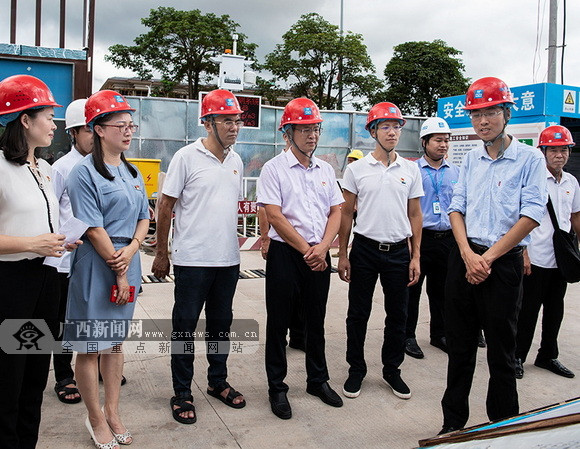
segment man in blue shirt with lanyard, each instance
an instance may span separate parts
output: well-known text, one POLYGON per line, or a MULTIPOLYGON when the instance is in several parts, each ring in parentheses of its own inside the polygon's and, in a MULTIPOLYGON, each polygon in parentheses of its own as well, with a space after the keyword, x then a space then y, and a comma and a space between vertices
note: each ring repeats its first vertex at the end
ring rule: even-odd
POLYGON ((423 352, 417 343, 415 333, 418 320, 420 296, 424 279, 427 277, 426 291, 429 299, 430 321, 430 344, 446 352, 443 315, 445 278, 447 271, 447 260, 454 241, 447 211, 451 201, 453 190, 459 175, 459 168, 445 159, 449 148, 450 130, 446 121, 438 117, 431 117, 424 122, 420 131, 420 136, 424 154, 417 162, 421 172, 423 188, 425 196, 420 198, 423 217, 423 226, 421 244, 421 273, 418 283, 409 287, 409 297, 405 351, 409 355, 415 358, 424 358, 423 352))
POLYGON ((479 327, 483 328, 487 341, 487 358, 490 375, 486 405, 489 420, 497 420, 518 414, 519 409, 515 375, 515 357, 517 320, 522 298, 523 262, 522 250, 530 241, 529 233, 541 222, 547 197, 545 160, 539 150, 522 143, 504 131, 512 114, 510 107, 514 103, 510 88, 498 78, 488 77, 474 82, 467 90, 465 108, 469 113, 474 132, 485 144, 466 153, 449 211, 449 216, 457 246, 451 250, 446 285, 445 320, 447 345, 449 358, 446 390, 442 400, 444 420, 440 434, 463 428, 469 418, 469 395, 476 363, 479 327))

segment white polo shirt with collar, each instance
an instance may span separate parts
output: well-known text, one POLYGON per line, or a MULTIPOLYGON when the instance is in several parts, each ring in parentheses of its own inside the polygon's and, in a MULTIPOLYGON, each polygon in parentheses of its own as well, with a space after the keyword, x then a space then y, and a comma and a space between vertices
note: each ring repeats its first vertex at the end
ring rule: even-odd
MULTIPOLYGON (((557 183, 555 177, 547 170, 547 180, 548 192, 553 204, 559 226, 563 230, 570 231, 571 227, 571 214, 580 211, 580 188, 577 179, 569 173, 563 172, 560 183, 557 183)), ((552 240, 554 229, 546 206, 545 213, 539 226, 532 230, 531 235, 531 242, 528 247, 528 253, 532 264, 544 268, 557 268, 552 240)))
POLYGON ((420 170, 416 163, 405 159, 395 152, 397 158, 387 167, 370 153, 363 158, 348 165, 344 174, 341 186, 357 196, 357 218, 354 232, 379 242, 388 243, 397 243, 412 235, 411 225, 408 216, 408 200, 424 196, 420 170))
POLYGON ((193 143, 178 150, 171 160, 162 189, 163 194, 177 199, 175 206, 174 234, 171 251, 173 264, 181 266, 217 267, 233 266, 240 263, 239 245, 237 235, 238 209, 238 200, 243 199, 243 162, 238 154, 230 150, 222 163, 203 145, 201 137, 193 143))

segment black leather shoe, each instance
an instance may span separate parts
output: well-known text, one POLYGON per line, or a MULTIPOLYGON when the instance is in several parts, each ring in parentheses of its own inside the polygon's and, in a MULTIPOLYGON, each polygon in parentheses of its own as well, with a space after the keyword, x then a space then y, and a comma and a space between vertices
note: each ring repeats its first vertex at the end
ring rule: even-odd
POLYGON ((310 394, 318 397, 325 403, 331 406, 336 407, 341 407, 343 404, 343 402, 339 395, 329 386, 328 382, 325 382, 321 384, 309 384, 307 387, 306 392, 310 394))
POLYGON ((516 358, 515 361, 515 378, 518 379, 522 379, 524 374, 524 371, 522 362, 520 358, 516 358))
POLYGON ((435 338, 430 340, 431 345, 440 349, 444 352, 447 353, 447 349, 446 338, 444 337, 438 337, 440 338, 435 338))
POLYGON ((486 348, 486 340, 485 338, 482 330, 479 331, 478 340, 478 347, 482 348, 486 348))
POLYGON ((292 412, 287 396, 286 392, 277 392, 269 395, 269 400, 271 405, 271 409, 274 414, 281 419, 290 419, 292 416, 292 412))
POLYGON ((560 363, 558 359, 549 359, 547 360, 536 358, 534 365, 541 368, 546 369, 558 375, 568 378, 574 378, 575 374, 560 363))
POLYGON ((410 356, 417 359, 421 359, 424 358, 424 354, 420 347, 419 347, 415 338, 408 338, 407 340, 406 338, 405 349, 405 353, 410 356))
POLYGON ((451 426, 443 426, 441 430, 438 434, 438 435, 442 435, 445 434, 459 430, 461 430, 462 429, 451 426))

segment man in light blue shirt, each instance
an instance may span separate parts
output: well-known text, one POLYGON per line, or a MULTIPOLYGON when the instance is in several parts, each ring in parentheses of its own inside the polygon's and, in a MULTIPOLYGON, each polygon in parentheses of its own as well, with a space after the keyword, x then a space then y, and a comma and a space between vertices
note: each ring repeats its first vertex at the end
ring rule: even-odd
POLYGON ((446 352, 446 344, 443 319, 445 281, 447 270, 447 260, 454 241, 447 212, 459 174, 459 168, 446 160, 449 147, 450 130, 446 121, 438 117, 430 117, 423 124, 420 131, 420 137, 425 155, 416 161, 420 169, 425 196, 420 198, 423 220, 420 263, 421 273, 418 283, 409 287, 409 299, 407 317, 405 351, 407 355, 416 358, 423 358, 424 354, 417 342, 415 333, 419 314, 419 305, 423 282, 427 277, 426 290, 429 300, 430 322, 430 344, 446 352))
POLYGON ((446 390, 442 400, 444 421, 441 433, 463 428, 469 418, 469 393, 475 369, 479 327, 483 328, 487 340, 488 352, 487 357, 490 375, 486 406, 489 420, 498 420, 518 414, 519 410, 515 376, 515 341, 518 313, 521 305, 523 272, 523 249, 530 241, 529 233, 541 222, 547 197, 545 161, 540 151, 522 143, 504 131, 511 115, 510 107, 514 102, 508 86, 498 78, 488 77, 474 82, 467 91, 465 109, 469 111, 474 132, 485 144, 469 152, 465 158, 449 211, 449 216, 457 246, 451 251, 446 286, 445 319, 447 343, 449 358, 446 390))

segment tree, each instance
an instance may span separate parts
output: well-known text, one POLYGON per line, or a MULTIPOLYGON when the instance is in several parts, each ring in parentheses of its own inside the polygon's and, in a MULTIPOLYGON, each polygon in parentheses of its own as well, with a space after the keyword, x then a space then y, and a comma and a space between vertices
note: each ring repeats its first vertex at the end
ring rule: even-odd
POLYGON ((394 47, 394 57, 387 63, 384 73, 388 87, 383 97, 398 105, 403 113, 430 116, 436 115, 437 109, 437 100, 442 97, 457 95, 465 93, 471 81, 463 75, 465 68, 463 63, 458 57, 462 52, 448 45, 443 41, 438 39, 431 42, 422 41, 414 42, 407 42, 394 47))
POLYGON ((284 89, 276 85, 276 80, 269 80, 258 76, 256 81, 256 85, 255 94, 263 97, 270 105, 275 106, 285 106, 288 100, 284 100, 284 96, 287 95, 287 91, 284 89))
POLYGON ((334 109, 338 104, 339 66, 341 58, 343 67, 341 78, 344 91, 343 100, 351 100, 360 97, 364 98, 383 87, 382 83, 374 74, 374 67, 363 42, 362 35, 348 32, 341 38, 339 27, 330 23, 318 14, 310 13, 302 16, 283 36, 283 44, 277 44, 275 50, 266 56, 266 62, 263 67, 271 72, 275 77, 288 83, 293 95, 310 97, 323 109, 334 109))
MULTIPOLYGON (((189 98, 197 98, 201 82, 208 82, 219 72, 219 65, 211 61, 211 57, 221 54, 232 45, 232 37, 239 25, 227 15, 217 16, 212 13, 202 14, 200 10, 181 11, 171 7, 160 7, 150 10, 149 17, 141 19, 142 23, 151 30, 134 38, 135 46, 127 46, 119 44, 109 47, 110 54, 105 56, 105 60, 110 61, 117 67, 131 69, 143 79, 152 79, 154 71, 160 73, 163 81, 175 84, 188 82, 189 98)), ((238 53, 251 59, 255 57, 256 44, 246 42, 247 36, 237 32, 238 36, 238 53)))

